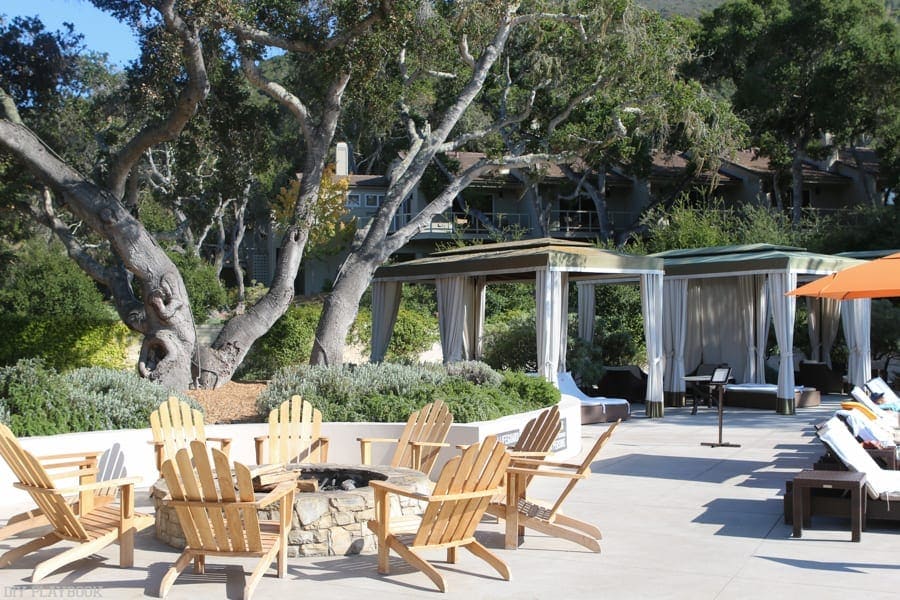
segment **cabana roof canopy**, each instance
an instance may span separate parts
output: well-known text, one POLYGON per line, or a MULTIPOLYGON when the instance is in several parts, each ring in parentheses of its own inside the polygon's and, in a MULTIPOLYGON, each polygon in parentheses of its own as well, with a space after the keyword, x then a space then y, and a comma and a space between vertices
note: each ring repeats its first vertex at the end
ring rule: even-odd
POLYGON ((811 253, 802 248, 764 244, 743 245, 667 251, 650 255, 664 260, 666 277, 719 277, 783 271, 792 272, 802 275, 825 275, 864 262, 847 257, 811 253))
POLYGON ((535 271, 542 270, 569 272, 569 280, 589 279, 636 280, 641 274, 662 273, 663 262, 660 258, 630 255, 598 248, 588 243, 548 238, 470 246, 434 253, 424 258, 381 267, 375 272, 374 281, 430 281, 439 277, 462 276, 485 276, 487 280, 492 282, 531 280, 535 271))

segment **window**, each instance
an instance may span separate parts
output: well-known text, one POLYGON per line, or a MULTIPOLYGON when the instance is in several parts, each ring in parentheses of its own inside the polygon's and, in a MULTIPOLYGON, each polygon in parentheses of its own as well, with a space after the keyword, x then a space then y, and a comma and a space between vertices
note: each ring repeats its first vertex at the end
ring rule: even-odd
POLYGON ((346 205, 349 208, 360 207, 360 194, 349 194, 347 198, 346 205))
POLYGON ((365 199, 365 206, 377 208, 382 204, 384 198, 384 194, 366 194, 365 199))

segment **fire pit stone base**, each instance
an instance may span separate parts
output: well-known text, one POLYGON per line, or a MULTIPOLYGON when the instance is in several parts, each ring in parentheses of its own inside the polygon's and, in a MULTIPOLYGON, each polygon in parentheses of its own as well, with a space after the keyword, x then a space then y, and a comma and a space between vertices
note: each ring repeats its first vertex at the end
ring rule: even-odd
MULTIPOLYGON (((329 556, 374 553, 377 549, 374 535, 366 525, 367 520, 374 519, 374 494, 371 487, 365 485, 348 490, 331 490, 306 493, 297 491, 295 497, 288 551, 288 556, 329 556)), ((303 464, 299 467, 305 479, 310 473, 344 471, 357 475, 362 471, 367 472, 368 479, 381 479, 410 491, 429 494, 433 485, 423 473, 414 470, 381 466, 360 466, 325 464, 303 464)), ((156 510, 156 537, 172 547, 184 548, 185 539, 175 511, 163 502, 167 492, 164 481, 160 480, 150 489, 156 510)), ((395 516, 421 515, 426 503, 408 498, 391 495, 391 514, 395 516)), ((260 519, 277 520, 278 510, 260 510, 260 519)))

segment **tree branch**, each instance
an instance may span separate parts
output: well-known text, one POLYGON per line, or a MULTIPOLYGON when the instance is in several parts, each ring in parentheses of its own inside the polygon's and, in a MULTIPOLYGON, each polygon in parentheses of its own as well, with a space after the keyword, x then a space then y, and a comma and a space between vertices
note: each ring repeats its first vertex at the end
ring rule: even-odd
POLYGON ((241 67, 249 82, 262 92, 269 96, 289 110, 298 121, 304 136, 309 140, 312 136, 312 125, 309 110, 303 102, 281 85, 264 77, 255 61, 246 53, 242 45, 241 58, 241 67))
POLYGON ((141 0, 146 5, 155 8, 162 16, 166 29, 180 40, 183 60, 188 76, 187 84, 180 93, 170 114, 161 122, 146 126, 119 151, 113 159, 107 180, 109 188, 117 198, 122 198, 128 174, 147 149, 162 142, 176 138, 194 114, 199 104, 207 96, 210 85, 203 57, 199 32, 183 20, 175 9, 175 0, 141 0))
POLYGON ((17 124, 23 124, 15 103, 12 97, 2 88, 0 88, 0 117, 17 124))
POLYGON ((232 19, 225 19, 224 25, 233 32, 240 42, 249 41, 270 47, 278 48, 286 51, 307 54, 331 50, 347 45, 361 35, 369 31, 377 23, 383 20, 393 11, 393 0, 381 0, 377 8, 367 16, 349 29, 339 34, 320 42, 312 42, 300 40, 290 40, 241 22, 237 22, 232 19))

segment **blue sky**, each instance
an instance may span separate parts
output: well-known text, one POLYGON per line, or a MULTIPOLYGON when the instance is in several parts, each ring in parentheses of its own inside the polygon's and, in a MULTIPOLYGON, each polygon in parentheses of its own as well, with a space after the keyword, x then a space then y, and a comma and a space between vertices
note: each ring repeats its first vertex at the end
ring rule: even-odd
POLYGON ((84 45, 91 50, 107 53, 111 62, 123 66, 138 56, 139 52, 136 40, 129 27, 119 22, 107 14, 97 9, 88 0, 0 0, 0 14, 4 14, 8 17, 21 16, 39 16, 47 29, 52 30, 61 29, 63 21, 73 23, 76 32, 84 36, 84 45))

